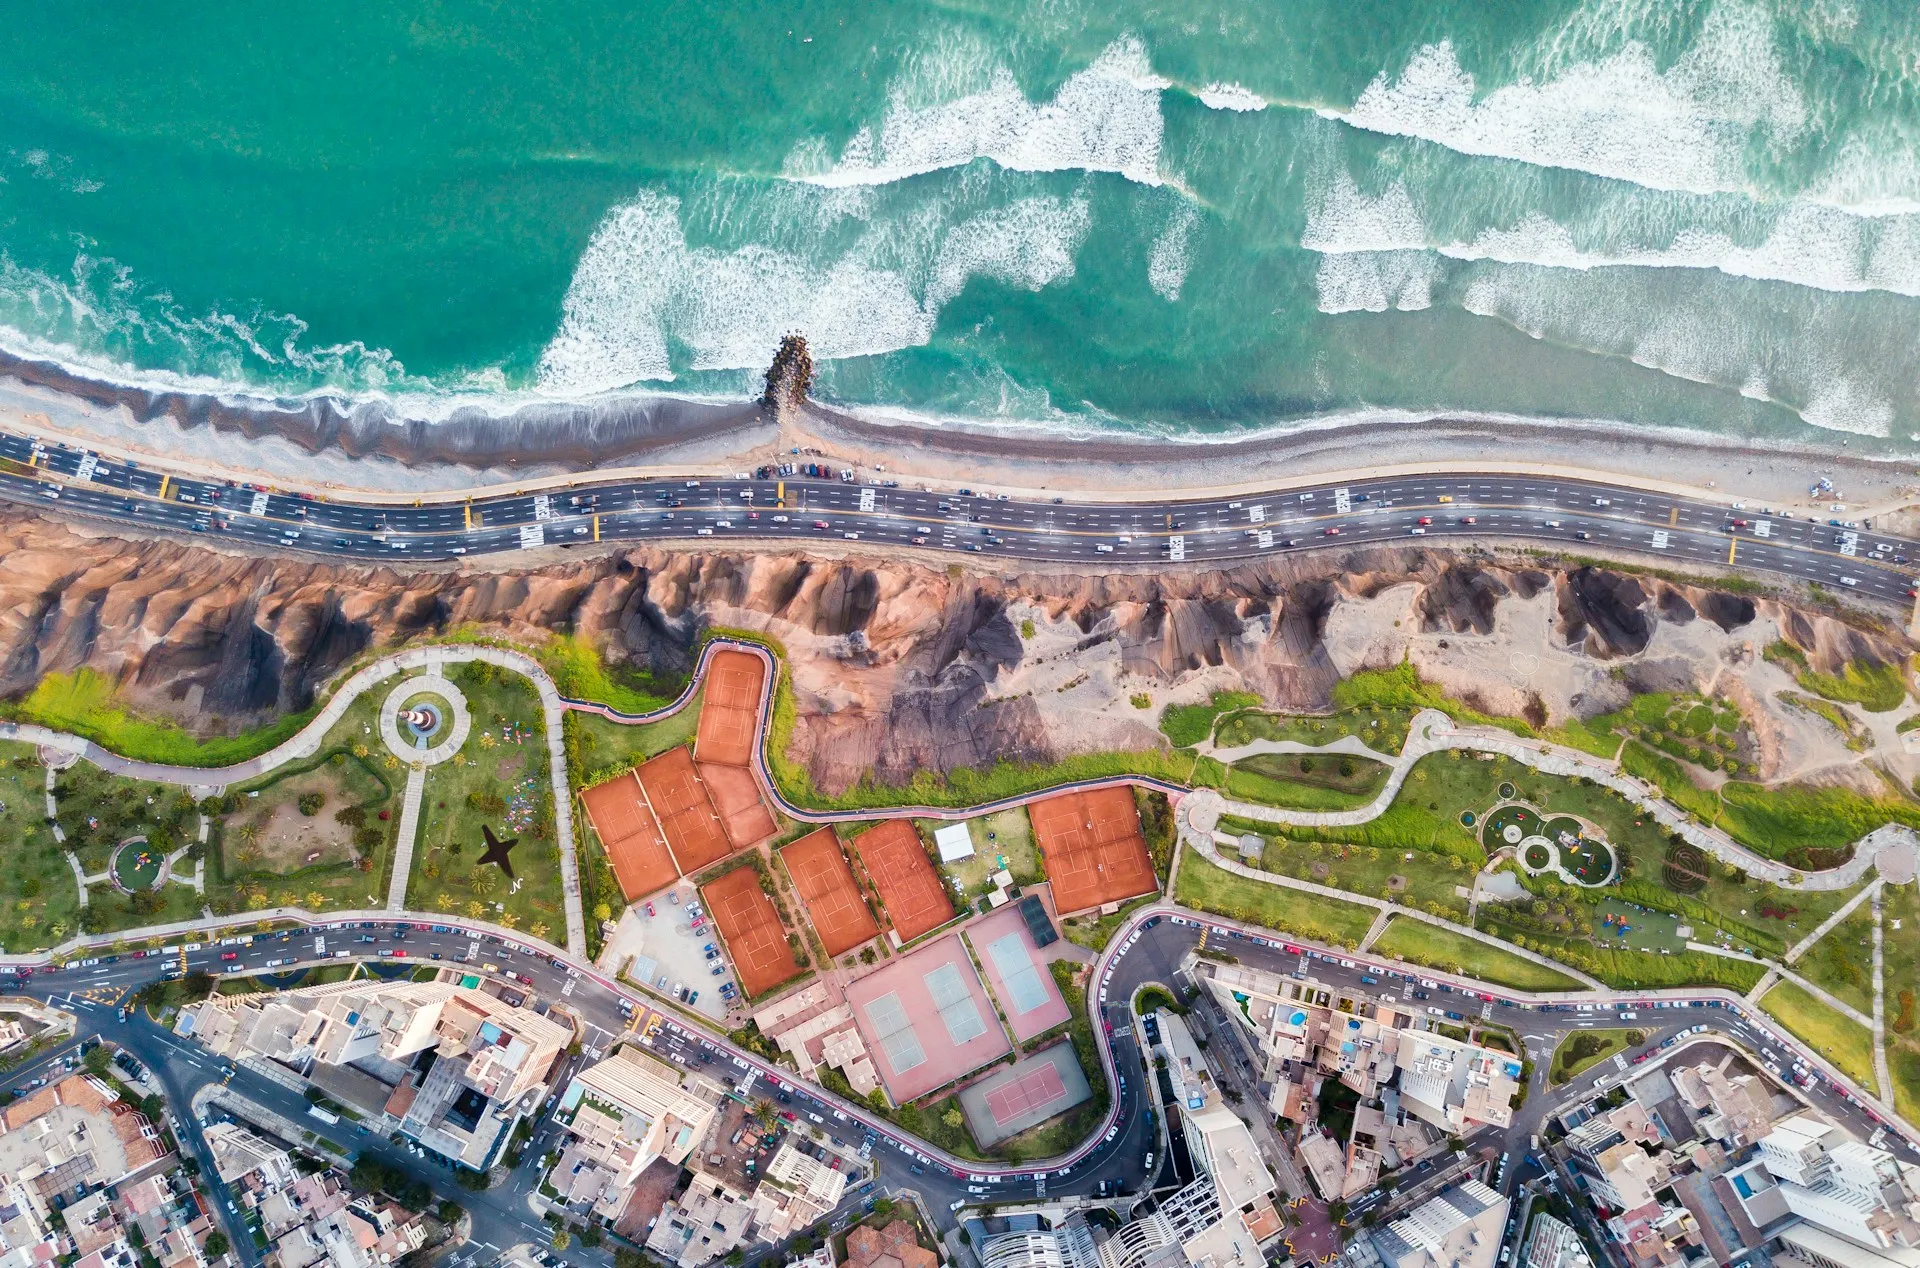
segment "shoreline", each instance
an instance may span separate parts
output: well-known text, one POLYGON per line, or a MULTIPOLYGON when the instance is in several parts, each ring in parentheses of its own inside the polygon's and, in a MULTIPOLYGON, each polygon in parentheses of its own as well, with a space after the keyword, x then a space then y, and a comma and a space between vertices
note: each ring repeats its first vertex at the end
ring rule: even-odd
POLYGON ((801 451, 893 479, 1045 494, 1201 493, 1274 488, 1359 470, 1515 469, 1606 476, 1811 512, 1831 507, 1806 496, 1816 476, 1831 475, 1850 516, 1903 506, 1920 495, 1920 460, 1849 452, 1840 437, 1831 452, 1796 442, 1755 442, 1666 428, 1637 429, 1615 422, 1443 414, 1335 417, 1269 426, 1250 436, 1182 439, 1161 435, 1065 433, 868 417, 811 401, 797 416, 779 422, 756 401, 713 402, 654 395, 575 405, 526 406, 504 416, 462 408, 443 421, 401 420, 374 404, 349 408, 337 400, 251 401, 102 384, 53 364, 0 357, 0 425, 133 460, 180 467, 211 477, 391 496, 439 494, 622 474, 730 474, 801 451))

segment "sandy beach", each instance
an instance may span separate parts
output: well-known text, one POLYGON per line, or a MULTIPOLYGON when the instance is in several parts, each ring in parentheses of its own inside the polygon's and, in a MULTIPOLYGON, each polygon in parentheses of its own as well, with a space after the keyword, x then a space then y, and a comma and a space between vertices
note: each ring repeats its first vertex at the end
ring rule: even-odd
POLYGON ((18 361, 0 365, 0 426, 132 459, 183 465, 207 474, 319 489, 431 494, 596 474, 728 474, 802 453, 873 476, 937 485, 1086 497, 1277 487, 1357 471, 1531 469, 1688 487, 1807 514, 1842 501, 1851 514, 1885 512, 1920 495, 1920 475, 1911 463, 1847 452, 1839 437, 1827 452, 1782 444, 1755 446, 1707 435, 1560 420, 1391 417, 1331 420, 1219 441, 979 430, 864 417, 815 403, 782 424, 753 402, 713 403, 658 396, 529 408, 503 417, 467 410, 439 423, 396 419, 374 406, 345 410, 332 400, 271 402, 124 388, 81 379, 56 366, 18 361), (1812 504, 1808 488, 1822 474, 1832 479, 1840 495, 1812 504))

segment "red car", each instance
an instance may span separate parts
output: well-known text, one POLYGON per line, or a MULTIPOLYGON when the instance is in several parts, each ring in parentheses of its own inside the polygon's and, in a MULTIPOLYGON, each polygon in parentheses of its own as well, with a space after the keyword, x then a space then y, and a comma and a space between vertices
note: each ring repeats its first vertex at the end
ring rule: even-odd
POLYGON ((1461 517, 1460 523, 1464 525, 1472 525, 1477 523, 1477 517, 1471 515, 1461 517))
POLYGON ((1324 536, 1329 537, 1340 535, 1341 531, 1340 527, 1330 527, 1324 530, 1324 536))
POLYGON ((645 905, 646 915, 650 918, 654 917, 656 913, 653 901, 648 901, 645 905))
POLYGON ((1418 523, 1421 526, 1429 526, 1434 522, 1430 516, 1423 516, 1419 518, 1418 523))
POLYGON ((238 956, 236 952, 229 951, 221 954, 219 958, 223 961, 232 961, 237 960, 238 956))
POLYGON ((407 950, 403 949, 395 949, 392 953, 395 958, 406 958, 409 954, 407 950))

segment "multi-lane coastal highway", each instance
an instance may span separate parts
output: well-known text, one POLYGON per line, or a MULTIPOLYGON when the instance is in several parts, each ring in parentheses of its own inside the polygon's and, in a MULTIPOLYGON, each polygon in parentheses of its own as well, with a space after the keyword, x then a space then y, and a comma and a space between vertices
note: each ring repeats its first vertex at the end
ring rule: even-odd
POLYGON ((0 435, 0 499, 140 531, 189 533, 256 550, 400 563, 605 542, 702 541, 740 546, 800 541, 966 552, 1019 560, 1107 566, 1231 562, 1296 551, 1424 541, 1526 540, 1577 555, 1632 553, 1696 572, 1733 568, 1781 575, 1882 602, 1904 604, 1911 596, 1920 544, 1847 521, 1845 511, 1809 519, 1758 506, 1703 500, 1603 482, 1496 473, 1369 478, 1229 498, 1130 502, 1014 499, 983 490, 941 491, 810 478, 593 482, 587 475, 568 489, 406 505, 305 496, 186 477, 16 435, 0 435))
MULTIPOLYGON (((1115 1093, 1112 1111, 1079 1146, 1060 1158, 1017 1167, 950 1157, 857 1104, 843 1102, 681 1015, 669 1012, 649 1042, 659 1056, 733 1081, 745 1098, 771 1098, 851 1149, 871 1139, 877 1192, 914 1189, 943 1226, 951 1226, 954 1205, 1091 1194, 1104 1186, 1133 1196, 1180 1179, 1158 1123, 1148 1122, 1150 1065, 1133 1037, 1130 1001, 1144 984, 1183 986, 1182 965, 1206 929, 1213 943, 1246 964, 1284 974, 1303 974, 1354 998, 1408 999, 1418 978, 1435 979, 1436 997, 1468 1015, 1512 1029, 1536 1064, 1529 1097, 1509 1128, 1476 1133, 1469 1146, 1526 1158, 1548 1112, 1568 1095, 1619 1081, 1624 1071, 1604 1062, 1565 1090, 1545 1087, 1546 1057, 1566 1032, 1620 1024, 1618 1010, 1637 1011, 1649 1054, 1698 1025, 1709 1029, 1689 1042, 1726 1042, 1785 1065, 1812 1057, 1758 1013, 1723 992, 1611 992, 1552 999, 1531 997, 1349 953, 1320 953, 1270 934, 1163 905, 1136 912, 1098 961, 1090 995, 1104 1076, 1115 1093)), ((209 1084, 222 1082, 297 1119, 305 1110, 297 1095, 245 1066, 236 1068, 118 1008, 131 991, 167 973, 263 972, 338 961, 342 951, 384 973, 451 964, 510 981, 532 1006, 564 1009, 579 1019, 586 1060, 635 1035, 662 1004, 548 948, 509 943, 496 936, 412 918, 322 924, 235 941, 180 942, 170 953, 90 957, 18 978, 13 989, 73 1010, 81 1019, 80 1037, 102 1033, 162 1074, 191 1148, 197 1147, 197 1126, 178 1108, 209 1084)), ((476 1208, 476 1239, 501 1246, 542 1236, 543 1226, 525 1210, 525 1194, 538 1184, 533 1156, 507 1179, 509 1199, 476 1208)), ((473 1203, 444 1170, 428 1166, 345 1122, 330 1130, 350 1153, 367 1149, 433 1184, 440 1194, 473 1203)), ((1864 1138, 1879 1126, 1872 1113, 1838 1085, 1814 1076, 1801 1095, 1864 1138)), ((36 1072, 31 1065, 0 1079, 0 1088, 17 1086, 36 1072)), ((1503 1178, 1508 1190, 1530 1177, 1524 1165, 1503 1178)), ((535 1142, 552 1140, 552 1124, 542 1121, 535 1142)), ((596 1264, 605 1256, 578 1250, 572 1257, 596 1264)), ((1920 1156, 1906 1140, 1895 1138, 1911 1158, 1920 1156)), ((1218 1045, 1222 1061, 1240 1059, 1218 1045)))

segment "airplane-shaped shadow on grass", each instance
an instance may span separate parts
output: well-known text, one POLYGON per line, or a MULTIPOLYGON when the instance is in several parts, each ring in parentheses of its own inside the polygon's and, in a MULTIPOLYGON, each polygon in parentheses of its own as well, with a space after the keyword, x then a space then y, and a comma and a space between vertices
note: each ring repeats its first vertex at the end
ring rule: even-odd
POLYGON ((502 841, 496 838, 490 827, 483 824, 482 828, 486 849, 475 866, 482 866, 488 863, 494 863, 511 879, 517 879, 508 854, 517 843, 517 838, 502 841))

